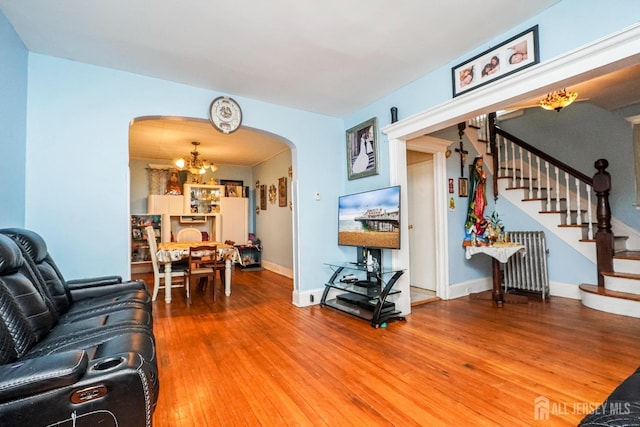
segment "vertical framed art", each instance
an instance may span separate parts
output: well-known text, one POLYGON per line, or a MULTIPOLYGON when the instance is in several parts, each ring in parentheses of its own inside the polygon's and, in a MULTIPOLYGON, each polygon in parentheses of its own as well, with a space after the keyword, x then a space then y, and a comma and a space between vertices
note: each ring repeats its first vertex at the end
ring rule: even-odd
POLYGON ((347 167, 349 180, 355 179, 377 174, 377 168, 378 164, 377 157, 377 122, 375 117, 374 117, 346 131, 347 167))

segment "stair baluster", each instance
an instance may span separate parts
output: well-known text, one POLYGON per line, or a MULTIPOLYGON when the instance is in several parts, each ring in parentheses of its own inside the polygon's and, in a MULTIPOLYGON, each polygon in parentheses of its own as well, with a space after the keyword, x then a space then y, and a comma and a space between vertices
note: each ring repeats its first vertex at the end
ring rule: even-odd
POLYGON ((551 211, 551 192, 550 181, 549 166, 549 162, 545 161, 545 165, 546 185, 546 209, 547 211, 551 211))
MULTIPOLYGON (((527 151, 528 173, 528 198, 531 199, 533 198, 533 181, 531 163, 531 153, 527 151)), ((521 175, 523 175, 522 172, 521 175)))

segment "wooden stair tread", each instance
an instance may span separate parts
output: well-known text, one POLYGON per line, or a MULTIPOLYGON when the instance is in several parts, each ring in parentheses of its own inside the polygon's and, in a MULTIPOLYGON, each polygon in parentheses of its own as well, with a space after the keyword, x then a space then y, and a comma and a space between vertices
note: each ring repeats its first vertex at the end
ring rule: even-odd
MULTIPOLYGON (((542 214, 551 213, 566 213, 566 210, 542 210, 538 212, 542 214)), ((578 211, 579 210, 570 209, 569 213, 577 213, 578 211)), ((588 211, 581 209, 580 211, 581 213, 585 213, 588 211)), ((547 200, 545 199, 532 199, 535 200, 547 200)))
POLYGON ((640 302, 640 295, 622 292, 616 291, 612 291, 600 286, 587 284, 580 284, 579 289, 586 292, 603 296, 608 297, 636 301, 640 302))
POLYGON ((623 259, 640 260, 640 251, 636 251, 624 250, 626 251, 621 251, 614 254, 614 258, 623 259))
MULTIPOLYGON (((589 223, 588 222, 584 222, 581 224, 562 224, 558 225, 558 227, 562 227, 587 228, 589 227, 589 223)), ((595 230, 598 224, 594 223, 591 223, 594 229, 595 230)))
POLYGON ((603 276, 620 278, 638 280, 640 281, 640 274, 633 273, 613 272, 602 272, 603 276))

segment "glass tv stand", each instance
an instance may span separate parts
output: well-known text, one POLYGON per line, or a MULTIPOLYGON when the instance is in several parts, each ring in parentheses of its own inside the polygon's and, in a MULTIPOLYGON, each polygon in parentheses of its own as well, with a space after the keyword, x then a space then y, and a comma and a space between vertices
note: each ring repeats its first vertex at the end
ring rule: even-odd
POLYGON ((393 288, 399 277, 403 274, 404 270, 386 270, 373 271, 366 264, 348 263, 324 263, 334 271, 325 286, 320 305, 324 307, 329 307, 369 321, 372 327, 384 327, 388 322, 398 320, 406 320, 396 308, 394 302, 386 300, 391 295, 398 294, 402 291, 393 288), (330 299, 328 299, 331 289, 340 292, 330 299))

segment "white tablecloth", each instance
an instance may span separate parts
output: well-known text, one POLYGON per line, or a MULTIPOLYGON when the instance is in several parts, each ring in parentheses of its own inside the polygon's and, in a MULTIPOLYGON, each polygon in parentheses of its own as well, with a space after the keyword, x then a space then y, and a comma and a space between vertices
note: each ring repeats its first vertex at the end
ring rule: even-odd
POLYGON ((171 263, 187 258, 189 254, 189 248, 193 246, 212 245, 217 245, 218 252, 220 257, 225 260, 225 295, 230 297, 231 291, 231 265, 233 261, 241 261, 238 249, 234 246, 213 242, 163 242, 158 245, 157 257, 159 262, 164 265, 165 283, 165 303, 171 303, 171 263))
POLYGON ((512 244, 508 245, 494 246, 466 246, 466 259, 470 259, 474 255, 478 253, 482 253, 490 256, 496 259, 501 263, 506 263, 510 257, 519 252, 522 256, 526 256, 526 248, 522 245, 512 244))

